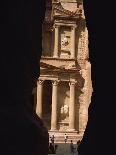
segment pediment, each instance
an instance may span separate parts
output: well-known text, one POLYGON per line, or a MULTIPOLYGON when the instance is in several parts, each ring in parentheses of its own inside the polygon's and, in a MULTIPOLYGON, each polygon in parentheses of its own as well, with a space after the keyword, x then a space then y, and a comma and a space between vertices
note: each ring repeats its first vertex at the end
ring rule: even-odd
POLYGON ((52 65, 42 62, 40 62, 40 69, 50 70, 59 69, 58 67, 52 65))
POLYGON ((63 71, 68 73, 69 72, 76 72, 74 73, 79 72, 80 68, 71 66, 70 65, 68 66, 67 67, 62 65, 62 66, 57 67, 53 65, 42 62, 40 62, 40 68, 41 72, 42 70, 46 72, 46 71, 50 72, 49 71, 55 72, 53 71, 58 72, 56 71, 60 72, 58 71, 62 72, 63 71))
POLYGON ((53 10, 53 16, 67 16, 65 17, 69 16, 72 17, 70 16, 74 17, 80 14, 82 10, 78 8, 77 9, 75 12, 64 9, 60 2, 55 4, 54 3, 53 10))

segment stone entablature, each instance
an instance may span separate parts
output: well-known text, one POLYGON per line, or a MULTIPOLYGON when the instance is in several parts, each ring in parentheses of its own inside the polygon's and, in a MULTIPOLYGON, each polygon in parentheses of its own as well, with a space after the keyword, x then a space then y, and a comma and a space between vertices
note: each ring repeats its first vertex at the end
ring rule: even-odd
POLYGON ((45 65, 43 64, 47 64, 52 66, 50 67, 54 66, 59 68, 61 69, 65 68, 63 69, 71 69, 79 67, 77 65, 77 61, 76 61, 73 59, 69 59, 63 58, 65 59, 61 58, 63 59, 59 58, 55 58, 45 57, 46 58, 42 58, 40 62, 42 67, 43 66, 45 65))

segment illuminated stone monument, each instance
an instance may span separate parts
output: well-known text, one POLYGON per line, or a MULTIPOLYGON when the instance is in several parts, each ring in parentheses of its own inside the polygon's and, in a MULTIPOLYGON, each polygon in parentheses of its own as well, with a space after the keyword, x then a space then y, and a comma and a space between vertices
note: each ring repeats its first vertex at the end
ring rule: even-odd
POLYGON ((68 136, 68 141, 73 140, 75 143, 78 139, 82 139, 83 134, 85 130, 88 118, 88 108, 91 101, 92 90, 91 73, 91 65, 89 61, 88 44, 88 32, 86 26, 84 13, 83 8, 83 4, 81 0, 47 0, 45 20, 43 24, 43 47, 42 56, 40 64, 41 68, 40 69, 41 73, 37 84, 37 88, 34 93, 37 98, 35 99, 36 105, 36 111, 38 115, 42 118, 49 131, 50 135, 55 134, 55 141, 60 142, 64 142, 64 134, 66 133, 68 136))

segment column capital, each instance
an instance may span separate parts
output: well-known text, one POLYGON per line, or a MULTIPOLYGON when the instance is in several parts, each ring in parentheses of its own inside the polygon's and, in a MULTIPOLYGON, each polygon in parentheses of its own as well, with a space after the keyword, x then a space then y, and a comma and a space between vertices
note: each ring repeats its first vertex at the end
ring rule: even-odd
POLYGON ((51 82, 53 83, 52 84, 53 86, 57 86, 59 82, 59 80, 55 80, 51 82))
POLYGON ((72 25, 71 28, 71 30, 75 30, 77 27, 77 25, 72 25))
POLYGON ((42 85, 44 81, 45 80, 39 79, 37 81, 38 84, 42 85))
POLYGON ((77 81, 70 81, 69 84, 69 86, 75 86, 77 83, 77 81))
POLYGON ((59 28, 61 26, 59 25, 54 24, 53 27, 55 28, 59 28))

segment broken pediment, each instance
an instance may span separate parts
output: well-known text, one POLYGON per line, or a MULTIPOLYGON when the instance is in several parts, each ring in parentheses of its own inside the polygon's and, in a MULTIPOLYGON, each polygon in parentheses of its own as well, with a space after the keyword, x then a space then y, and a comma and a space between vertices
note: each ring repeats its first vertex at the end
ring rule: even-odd
POLYGON ((63 72, 61 71, 71 72, 75 72, 75 71, 79 72, 80 68, 74 63, 76 62, 73 62, 65 64, 61 63, 63 64, 57 63, 57 66, 56 63, 53 63, 56 61, 52 60, 51 62, 47 63, 43 61, 43 63, 41 60, 40 65, 40 69, 42 70, 49 71, 47 70, 52 71, 58 71, 63 72))
POLYGON ((79 17, 80 14, 81 16, 82 10, 80 8, 76 8, 75 11, 70 11, 69 9, 65 9, 61 3, 60 1, 59 3, 55 3, 53 6, 53 17, 59 16, 60 17, 64 16, 67 17, 79 17))
POLYGON ((40 62, 40 67, 41 69, 45 69, 49 70, 48 69, 50 70, 53 69, 51 70, 56 69, 60 69, 57 67, 49 64, 43 63, 45 62, 40 62))

